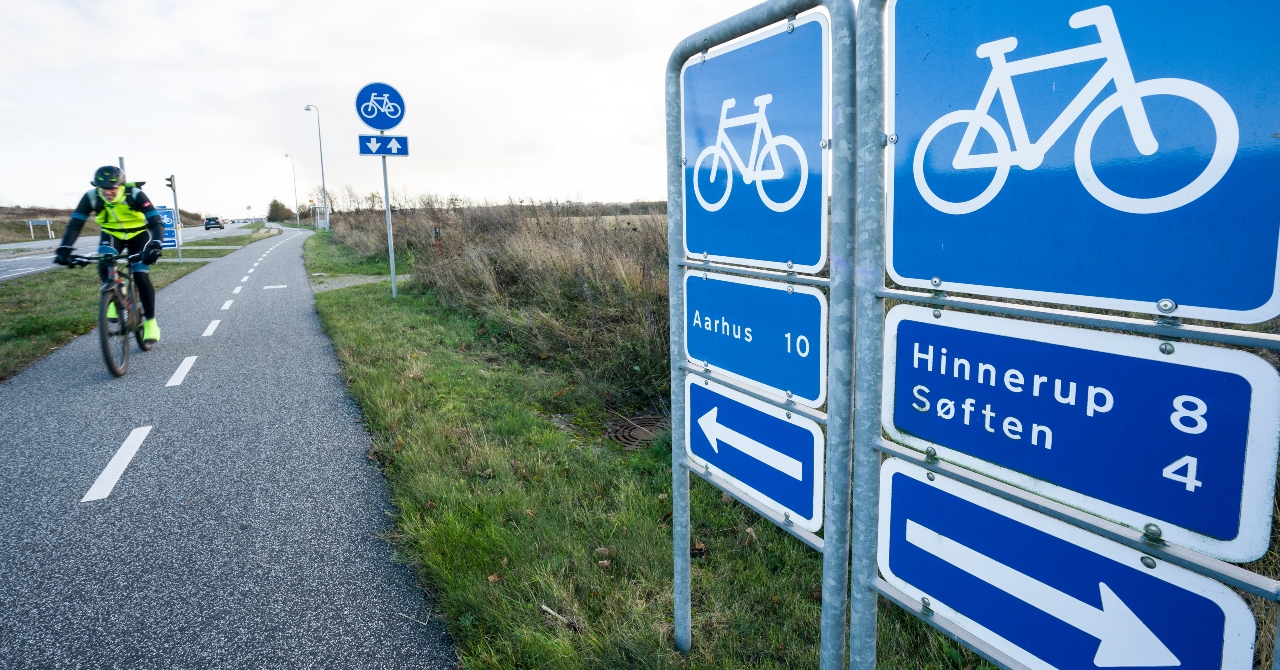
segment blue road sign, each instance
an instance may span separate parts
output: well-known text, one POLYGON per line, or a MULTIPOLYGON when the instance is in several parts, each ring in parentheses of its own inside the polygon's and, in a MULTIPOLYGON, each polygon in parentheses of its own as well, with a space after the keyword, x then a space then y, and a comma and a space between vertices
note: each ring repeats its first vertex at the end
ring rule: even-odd
POLYGON ((685 254, 702 259, 813 273, 825 266, 827 247, 827 140, 830 136, 830 63, 829 28, 825 14, 815 12, 797 20, 791 28, 779 26, 690 60, 682 71, 682 133, 684 158, 685 254))
POLYGON ((688 458, 700 468, 708 468, 781 516, 788 516, 795 525, 815 533, 821 527, 824 478, 824 436, 817 423, 705 379, 688 376, 685 383, 686 400, 685 427, 688 458))
POLYGON ((948 311, 935 318, 931 309, 900 304, 887 316, 883 421, 889 436, 920 451, 932 446, 941 458, 1137 529, 1156 522, 1168 540, 1226 560, 1244 562, 1260 558, 1269 548, 1280 424, 1280 375, 1263 359, 1242 351, 948 311))
POLYGON ((1242 323, 1260 322, 1280 313, 1280 230, 1273 215, 1280 210, 1280 189, 1272 188, 1280 160, 1275 111, 1280 105, 1280 45, 1272 29, 1280 23, 1279 3, 1219 3, 1209 12, 1192 0, 1104 5, 1082 0, 1002 0, 963 4, 902 0, 888 5, 889 153, 888 266, 893 279, 902 285, 1151 313, 1163 299, 1173 315, 1242 323))
POLYGON ((404 108, 404 100, 398 91, 389 85, 382 83, 371 83, 362 88, 357 96, 356 103, 357 112, 362 121, 370 127, 380 131, 390 130, 400 123, 403 118, 404 108))
POLYGON ((1029 667, 1066 669, 1110 667, 1251 668, 1256 623, 1248 606, 1225 585, 942 476, 929 480, 924 469, 893 458, 882 466, 878 566, 886 581, 916 600, 927 598, 935 616, 944 617, 1029 667))
POLYGON ((359 154, 374 156, 408 156, 408 140, 406 136, 375 135, 359 135, 359 154))
POLYGON ((693 364, 707 367, 769 393, 813 407, 819 407, 825 402, 827 365, 826 361, 827 297, 815 288, 698 271, 687 273, 684 281, 686 310, 685 321, 686 355, 693 364))
POLYGON ((156 210, 161 219, 163 226, 163 231, 162 248, 168 249, 173 248, 177 248, 178 244, 177 236, 176 221, 173 210, 166 207, 157 207, 156 210))

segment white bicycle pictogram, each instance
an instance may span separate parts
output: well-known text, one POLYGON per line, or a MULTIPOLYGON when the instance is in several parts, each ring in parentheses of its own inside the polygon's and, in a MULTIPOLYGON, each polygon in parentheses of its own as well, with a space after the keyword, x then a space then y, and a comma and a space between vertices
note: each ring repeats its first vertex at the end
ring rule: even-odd
POLYGON ((399 117, 402 111, 400 106, 390 101, 389 94, 384 94, 380 97, 375 93, 371 93, 370 100, 364 103, 360 107, 360 112, 363 117, 373 119, 379 112, 384 113, 389 117, 393 119, 399 117))
POLYGON ((1239 139, 1238 120, 1228 103, 1215 91, 1197 82, 1169 77, 1136 82, 1111 8, 1104 5, 1075 13, 1068 21, 1072 28, 1096 27, 1101 39, 1098 43, 1010 62, 1005 56, 1017 47, 1017 38, 1010 37, 979 45, 975 55, 991 60, 992 70, 975 109, 950 112, 934 122, 922 135, 913 160, 914 181, 925 200, 938 211, 955 215, 972 213, 991 202, 1001 190, 1013 165, 1029 171, 1038 168, 1046 154, 1110 82, 1117 91, 1099 103, 1086 118, 1076 139, 1074 158, 1077 175, 1087 191, 1104 205, 1126 213, 1151 214, 1177 209, 1206 194, 1225 175, 1236 155, 1239 139), (1092 165, 1091 148, 1096 133, 1105 118, 1121 108, 1136 147, 1142 155, 1151 156, 1159 149, 1141 98, 1158 95, 1181 97, 1201 107, 1211 120, 1217 135, 1213 154, 1204 170, 1186 186, 1166 195, 1149 198, 1136 198, 1115 193, 1099 180, 1092 165), (1100 59, 1106 62, 1036 142, 1030 142, 1011 77, 1100 59), (951 167, 957 170, 996 168, 992 183, 974 199, 953 203, 936 195, 925 182, 924 161, 928 145, 944 128, 956 124, 967 124, 951 167), (1015 147, 1011 150, 1008 136, 1001 125, 987 113, 998 92, 1001 96, 1015 147), (987 131, 995 142, 996 153, 972 154, 979 129, 987 131))
POLYGON ((807 185, 808 173, 807 158, 799 143, 791 136, 771 134, 764 108, 772 102, 772 94, 765 94, 755 98, 753 102, 758 108, 756 112, 733 118, 727 118, 728 111, 735 106, 736 100, 731 98, 723 102, 716 143, 703 149, 695 162, 693 177, 694 193, 701 206, 707 211, 714 212, 722 208, 729 199, 733 184, 733 165, 737 166, 745 184, 756 183, 758 194, 764 204, 774 212, 786 212, 795 206, 803 195, 807 185), (785 174, 778 151, 779 146, 789 147, 798 157, 800 176, 799 185, 794 195, 780 203, 771 199, 764 188, 765 182, 780 179, 785 174), (727 179, 724 192, 716 202, 710 203, 700 194, 699 173, 704 160, 712 158, 709 182, 714 184, 722 162, 727 179), (755 124, 751 149, 745 163, 727 135, 726 129, 755 124), (772 167, 764 168, 766 158, 771 161, 772 167))

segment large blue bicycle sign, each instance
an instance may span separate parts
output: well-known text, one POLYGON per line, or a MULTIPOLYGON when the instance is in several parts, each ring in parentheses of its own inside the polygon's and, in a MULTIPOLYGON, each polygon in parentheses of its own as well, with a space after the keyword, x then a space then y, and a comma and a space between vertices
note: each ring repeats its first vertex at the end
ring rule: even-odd
POLYGON ((362 88, 356 97, 356 106, 359 117, 365 124, 374 129, 383 131, 392 129, 400 123, 403 118, 404 108, 404 100, 398 91, 389 85, 382 83, 371 83, 362 88))
POLYGON ((1280 8, 1270 5, 1224 5, 1207 14, 1189 2, 1097 4, 1097 0, 999 1, 952 7, 915 0, 899 0, 889 8, 890 89, 897 93, 888 111, 890 174, 889 266, 894 279, 904 285, 1235 322, 1258 322, 1280 313, 1278 264, 1280 192, 1269 186, 1280 161, 1277 78, 1280 74, 1280 50, 1264 27, 1280 22, 1280 8))
POLYGON ((827 237, 825 164, 829 121, 829 46, 826 14, 815 12, 694 58, 685 65, 682 75, 683 114, 685 251, 692 258, 801 272, 817 272, 825 266, 827 237))

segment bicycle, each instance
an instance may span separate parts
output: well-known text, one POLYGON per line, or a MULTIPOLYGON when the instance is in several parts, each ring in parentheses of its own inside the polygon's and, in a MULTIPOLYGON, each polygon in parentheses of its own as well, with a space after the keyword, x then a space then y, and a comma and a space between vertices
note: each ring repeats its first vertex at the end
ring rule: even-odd
POLYGON ((115 377, 121 377, 126 373, 131 348, 129 342, 130 334, 135 338, 139 347, 146 352, 152 346, 143 339, 143 324, 144 316, 134 283, 131 265, 139 260, 143 254, 139 253, 122 258, 113 254, 90 256, 73 255, 70 260, 70 267, 83 267, 95 262, 106 266, 107 278, 100 288, 98 327, 103 356, 108 369, 115 377), (116 319, 108 319, 108 308, 114 304, 116 311, 116 319), (124 262, 124 270, 117 270, 116 264, 124 262))
POLYGON ((362 104, 360 108, 360 113, 366 118, 372 119, 380 112, 385 114, 390 118, 394 119, 399 117, 402 111, 400 106, 390 101, 389 94, 384 94, 380 96, 371 92, 370 100, 362 104), (379 97, 381 97, 381 104, 379 104, 379 97))
POLYGON ((976 51, 977 57, 990 59, 992 70, 975 109, 953 111, 936 120, 922 135, 913 160, 915 183, 926 202, 943 213, 958 215, 974 212, 991 202, 1002 188, 1013 165, 1032 171, 1042 163, 1046 154, 1111 82, 1117 91, 1106 98, 1085 118, 1075 144, 1074 158, 1077 175, 1087 191, 1102 204, 1125 213, 1152 214, 1167 211, 1189 204, 1212 189, 1228 170, 1238 150, 1239 126, 1231 106, 1217 93, 1203 84, 1184 79, 1164 78, 1136 82, 1111 7, 1103 5, 1073 13, 1068 22, 1073 29, 1095 26, 1101 39, 1098 43, 1009 62, 1005 56, 1018 46, 1016 36, 981 44, 976 51), (1215 149, 1207 166, 1192 182, 1170 194, 1149 198, 1135 198, 1115 193, 1099 180, 1092 165, 1091 149, 1095 134, 1105 119, 1121 108, 1137 150, 1148 157, 1159 149, 1141 98, 1156 95, 1181 97, 1201 107, 1211 119, 1216 133, 1215 149), (1104 64, 1035 143, 1030 141, 1011 77, 1102 59, 1104 64), (923 169, 927 147, 942 130, 954 124, 967 124, 952 165, 955 170, 996 168, 991 184, 977 197, 960 203, 941 199, 928 186, 923 169), (1012 149, 1003 127, 987 113, 999 92, 1016 148, 1012 149), (985 130, 994 140, 996 153, 972 154, 979 130, 985 130))
POLYGON ((716 142, 702 151, 695 162, 693 180, 695 195, 702 208, 712 213, 722 208, 729 199, 733 184, 733 166, 737 165, 745 184, 756 183, 758 194, 762 201, 770 210, 781 213, 790 210, 799 202, 807 186, 808 172, 807 158, 798 141, 788 135, 772 135, 765 113, 765 107, 772 102, 772 94, 765 94, 755 98, 753 102, 758 108, 756 112, 732 118, 727 117, 727 112, 736 105, 736 98, 723 101, 716 142), (765 182, 782 178, 785 174, 777 149, 780 145, 788 147, 798 156, 800 177, 799 185, 794 195, 780 204, 769 197, 764 187, 765 182), (701 193, 699 183, 699 172, 703 162, 709 157, 713 158, 710 170, 710 182, 714 184, 722 161, 727 175, 727 183, 723 195, 714 203, 708 203, 701 193), (728 137, 726 129, 755 124, 751 149, 748 159, 745 163, 728 137), (766 157, 773 163, 771 168, 764 167, 766 157), (763 147, 760 142, 763 137, 763 147))

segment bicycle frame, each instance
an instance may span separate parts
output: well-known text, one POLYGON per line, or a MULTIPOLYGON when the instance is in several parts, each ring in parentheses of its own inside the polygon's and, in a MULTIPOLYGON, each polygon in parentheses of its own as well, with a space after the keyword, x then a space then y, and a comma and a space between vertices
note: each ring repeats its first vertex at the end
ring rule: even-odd
POLYGON ((1158 146, 1136 87, 1134 76, 1111 7, 1102 6, 1078 12, 1070 17, 1069 26, 1077 29, 1094 25, 1099 32, 1100 42, 1090 45, 1010 62, 1004 57, 1016 48, 1018 39, 1011 37, 983 44, 977 48, 977 57, 990 59, 992 71, 975 109, 980 115, 987 115, 997 93, 1001 95, 1015 150, 1004 156, 999 153, 971 154, 980 126, 971 122, 966 129, 953 163, 954 169, 992 168, 1008 165, 1017 165, 1027 170, 1038 168, 1049 150, 1102 92, 1108 83, 1114 82, 1122 101, 1121 105, 1137 148, 1144 155, 1154 155, 1158 146), (1012 81, 1013 76, 1088 62, 1103 59, 1103 65, 1036 142, 1031 142, 1012 81))
MULTIPOLYGON (((736 99, 726 99, 722 105, 716 145, 722 148, 730 157, 741 173, 745 184, 750 184, 757 179, 776 179, 782 176, 781 164, 775 147, 770 150, 770 157, 773 161, 774 169, 756 171, 755 166, 759 158, 758 153, 761 147, 769 145, 772 140, 772 135, 765 114, 765 107, 772 102, 772 94, 756 97, 753 101, 758 111, 730 119, 727 115, 728 111, 736 105, 736 99), (728 137, 727 129, 752 124, 756 126, 747 163, 745 164, 728 137), (761 141, 762 136, 764 141, 762 146, 761 141)), ((719 156, 714 156, 711 167, 710 180, 714 183, 720 160, 719 156)))

